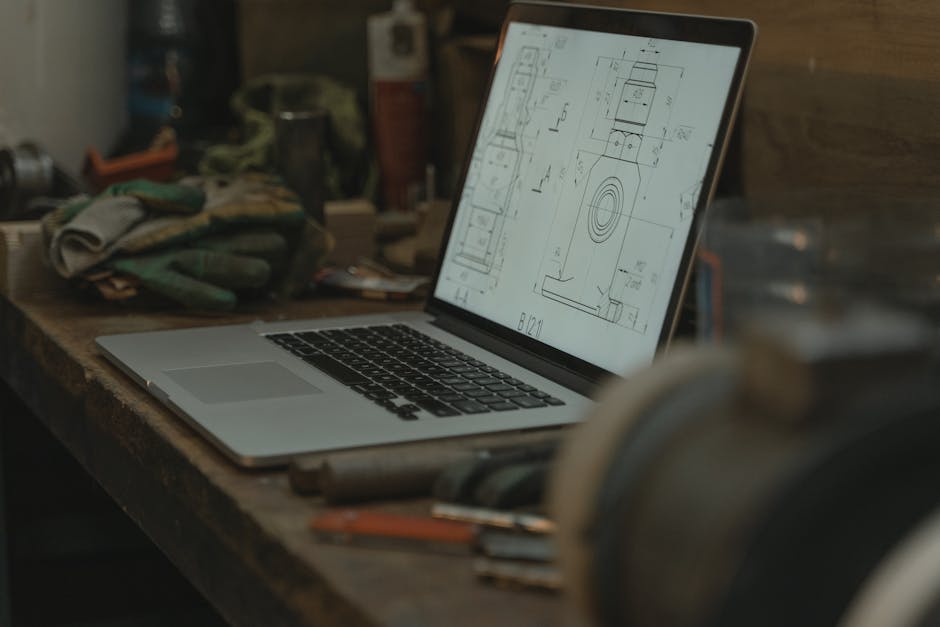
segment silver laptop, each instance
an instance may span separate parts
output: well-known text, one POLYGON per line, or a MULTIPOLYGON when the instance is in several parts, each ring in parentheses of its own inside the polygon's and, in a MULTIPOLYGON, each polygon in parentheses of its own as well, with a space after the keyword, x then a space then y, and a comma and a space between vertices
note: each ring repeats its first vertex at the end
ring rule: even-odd
POLYGON ((300 453, 559 425, 577 421, 591 407, 590 395, 602 378, 647 365, 673 333, 688 276, 702 213, 712 193, 755 35, 752 22, 556 4, 514 3, 508 8, 483 108, 463 171, 433 288, 424 312, 292 321, 104 336, 96 340, 102 353, 242 466, 279 466, 300 453))

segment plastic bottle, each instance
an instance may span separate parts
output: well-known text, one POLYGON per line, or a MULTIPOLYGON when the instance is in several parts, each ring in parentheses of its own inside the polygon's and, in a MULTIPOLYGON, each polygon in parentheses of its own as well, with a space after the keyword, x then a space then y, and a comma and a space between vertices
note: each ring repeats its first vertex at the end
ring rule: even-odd
POLYGON ((427 159, 428 122, 428 54, 426 18, 415 9, 411 0, 395 0, 392 11, 370 16, 367 21, 371 109, 375 140, 382 179, 382 189, 385 208, 391 210, 410 210, 423 181, 427 159))

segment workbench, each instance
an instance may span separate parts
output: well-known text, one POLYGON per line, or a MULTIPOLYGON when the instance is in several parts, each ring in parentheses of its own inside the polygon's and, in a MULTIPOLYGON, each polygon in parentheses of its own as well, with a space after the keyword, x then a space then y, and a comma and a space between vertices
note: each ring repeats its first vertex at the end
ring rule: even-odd
MULTIPOLYGON (((227 621, 235 625, 398 626, 498 627, 574 625, 573 613, 562 598, 544 593, 501 589, 475 580, 471 570, 472 557, 453 556, 331 545, 318 542, 307 528, 310 517, 326 508, 320 497, 303 497, 291 492, 285 470, 249 471, 238 469, 197 434, 97 353, 93 341, 98 335, 191 326, 342 315, 415 307, 357 300, 317 297, 288 303, 253 305, 225 317, 192 315, 177 309, 152 310, 103 302, 78 292, 57 290, 13 298, 0 294, 0 379, 69 452, 227 621)), ((427 512, 427 500, 372 505, 399 512, 427 512)))

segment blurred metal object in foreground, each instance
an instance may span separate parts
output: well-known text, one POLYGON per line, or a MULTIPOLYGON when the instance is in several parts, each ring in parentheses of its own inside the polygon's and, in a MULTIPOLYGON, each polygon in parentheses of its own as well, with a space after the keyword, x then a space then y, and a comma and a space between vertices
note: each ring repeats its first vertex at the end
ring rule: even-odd
POLYGON ((644 627, 818 627, 836 625, 867 576, 896 544, 940 504, 940 393, 936 329, 916 316, 863 307, 817 313, 807 308, 780 308, 742 328, 738 347, 677 348, 649 369, 612 385, 603 393, 594 414, 578 426, 560 453, 551 486, 552 513, 558 524, 558 543, 566 586, 596 625, 644 627))
POLYGON ((865 584, 852 603, 839 627, 934 627, 940 623, 940 547, 940 510, 937 510, 886 557, 865 584))

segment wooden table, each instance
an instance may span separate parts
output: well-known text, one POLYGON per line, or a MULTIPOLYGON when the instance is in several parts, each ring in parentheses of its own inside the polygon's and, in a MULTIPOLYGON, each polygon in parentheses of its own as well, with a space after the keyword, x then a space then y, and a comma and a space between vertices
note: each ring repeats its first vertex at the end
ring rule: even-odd
MULTIPOLYGON (((92 342, 97 335, 200 325, 364 313, 405 307, 373 302, 338 299, 315 299, 272 306, 262 306, 223 318, 188 315, 175 310, 155 312, 106 304, 71 293, 44 293, 14 300, 0 294, 0 376, 121 507, 228 621, 236 625, 467 626, 571 625, 576 623, 563 599, 546 594, 503 590, 476 581, 471 572, 471 558, 335 546, 318 543, 305 528, 310 516, 325 508, 321 499, 293 494, 284 471, 241 471, 97 353, 92 342)), ((426 510, 427 502, 381 503, 384 508, 407 511, 426 510)))

